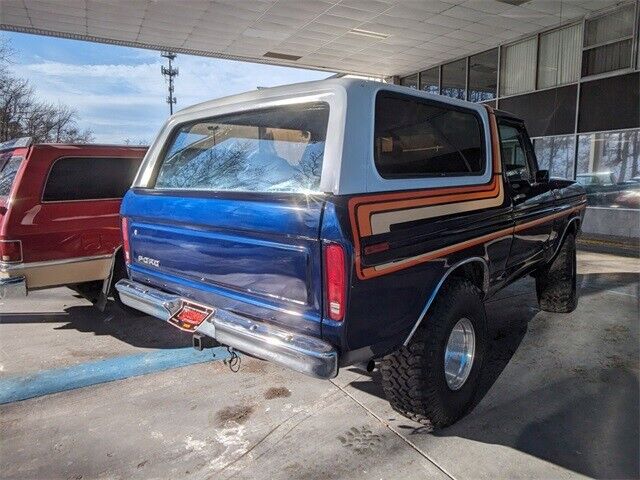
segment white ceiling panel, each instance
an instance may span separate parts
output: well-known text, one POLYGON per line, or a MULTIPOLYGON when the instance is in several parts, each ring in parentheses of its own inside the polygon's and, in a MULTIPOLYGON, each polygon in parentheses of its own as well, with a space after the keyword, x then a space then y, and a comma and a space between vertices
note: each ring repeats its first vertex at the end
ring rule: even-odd
POLYGON ((0 29, 99 41, 218 57, 380 76, 399 75, 427 68, 442 61, 485 50, 500 43, 513 40, 617 4, 620 0, 291 0, 0 0, 0 29), (276 58, 279 52, 285 58, 276 58))

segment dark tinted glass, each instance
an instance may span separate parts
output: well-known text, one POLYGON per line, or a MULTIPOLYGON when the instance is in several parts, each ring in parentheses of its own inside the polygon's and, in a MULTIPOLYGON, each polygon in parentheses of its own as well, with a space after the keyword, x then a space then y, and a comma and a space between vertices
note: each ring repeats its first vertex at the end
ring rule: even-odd
POLYGON ((640 126, 640 81, 640 72, 630 74, 614 76, 597 80, 582 83, 580 90, 580 100, 578 126, 578 132, 589 132, 619 129, 636 128, 640 126))
POLYGON ((380 175, 386 178, 419 177, 478 174, 483 173, 485 166, 485 160, 482 140, 483 132, 480 120, 473 112, 385 92, 378 95, 376 102, 375 135, 375 162, 380 175))
POLYGON ((434 94, 439 94, 439 69, 440 68, 436 67, 431 69, 420 72, 420 89, 429 93, 434 94))
POLYGON ((466 59, 462 59, 442 66, 442 83, 441 94, 451 97, 461 99, 465 99, 466 67, 466 59))
POLYGON ((500 99, 500 109, 506 111, 523 120, 530 135, 534 137, 572 133, 575 127, 575 122, 577 87, 575 84, 562 87, 524 94, 500 99))
POLYGON ((10 152, 0 155, 0 196, 3 197, 8 196, 20 165, 22 161, 22 157, 14 156, 13 157, 10 152))
POLYGON ((141 159, 120 158, 61 158, 54 163, 50 172, 43 194, 43 201, 63 201, 86 200, 113 199, 122 198, 132 183, 139 166, 141 159))
POLYGON ((498 48, 469 57, 469 93, 468 100, 475 102, 482 102, 496 98, 497 82, 498 48))

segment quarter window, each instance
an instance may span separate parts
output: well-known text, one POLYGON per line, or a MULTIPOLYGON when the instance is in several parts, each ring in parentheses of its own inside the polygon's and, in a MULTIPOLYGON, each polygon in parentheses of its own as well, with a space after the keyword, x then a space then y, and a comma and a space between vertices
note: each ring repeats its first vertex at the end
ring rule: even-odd
POLYGON ((8 196, 23 158, 18 156, 12 156, 8 153, 0 156, 0 197, 4 197, 8 196))
POLYGON ((111 199, 118 199, 122 198, 131 185, 142 159, 128 158, 91 158, 68 157, 57 160, 52 167, 44 189, 43 200, 47 202, 111 199))
POLYGON ((380 175, 386 178, 407 178, 458 175, 478 175, 484 173, 485 165, 482 125, 478 116, 473 112, 466 109, 444 105, 406 96, 384 92, 379 94, 376 100, 375 135, 375 164, 380 175))

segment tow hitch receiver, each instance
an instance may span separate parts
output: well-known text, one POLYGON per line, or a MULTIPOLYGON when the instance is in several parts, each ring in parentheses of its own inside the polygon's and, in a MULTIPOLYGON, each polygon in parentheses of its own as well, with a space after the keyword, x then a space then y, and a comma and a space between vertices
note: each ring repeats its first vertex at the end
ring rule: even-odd
POLYGON ((201 351, 207 348, 212 348, 220 345, 216 340, 206 335, 201 334, 196 332, 193 336, 192 339, 193 348, 199 351, 201 351))

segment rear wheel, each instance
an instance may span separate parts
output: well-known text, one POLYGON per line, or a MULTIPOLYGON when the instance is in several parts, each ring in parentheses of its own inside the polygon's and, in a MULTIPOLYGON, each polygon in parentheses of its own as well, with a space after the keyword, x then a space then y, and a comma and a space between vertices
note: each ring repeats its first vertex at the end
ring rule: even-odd
POLYGON ((392 407, 402 415, 435 429, 445 427, 452 424, 466 413, 472 404, 477 387, 487 343, 485 310, 480 290, 467 280, 453 279, 443 287, 434 303, 409 343, 383 359, 381 367, 384 391, 392 407))
POLYGON ((561 248, 553 262, 548 266, 544 268, 536 274, 536 289, 539 305, 542 310, 550 312, 563 313, 568 313, 573 311, 577 306, 577 269, 575 237, 574 233, 568 233, 565 238, 561 248))

